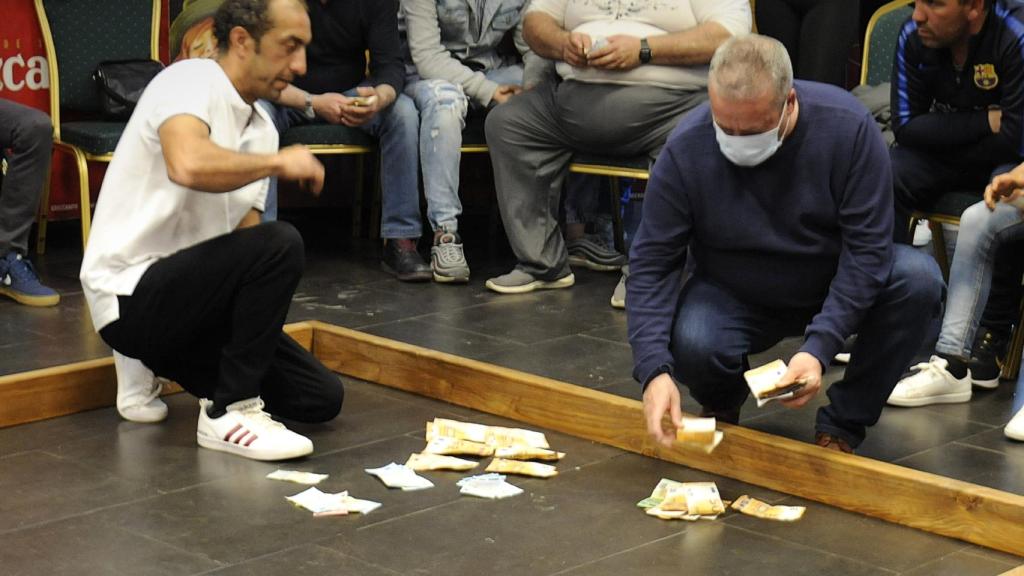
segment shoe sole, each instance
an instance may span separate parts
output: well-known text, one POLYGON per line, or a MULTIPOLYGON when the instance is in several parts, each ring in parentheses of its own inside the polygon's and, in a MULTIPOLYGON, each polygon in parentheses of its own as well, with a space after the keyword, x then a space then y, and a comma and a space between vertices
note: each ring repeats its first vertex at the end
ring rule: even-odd
POLYGON ((161 401, 159 405, 155 407, 143 406, 137 406, 122 408, 118 406, 118 412, 123 419, 137 423, 156 423, 164 421, 168 415, 168 407, 161 401))
POLYGON ((1024 430, 1020 431, 1012 431, 1008 429, 1004 428, 1004 435, 1008 438, 1013 440, 1020 441, 1024 442, 1024 430))
POLYGON ((625 300, 619 300, 614 297, 610 298, 610 304, 613 308, 618 309, 625 309, 625 300))
POLYGON ((1000 380, 999 377, 989 380, 977 380, 972 377, 971 381, 973 386, 980 388, 989 390, 997 388, 1000 380))
POLYGON ((584 257, 574 256, 570 255, 568 259, 571 266, 581 267, 600 272, 608 272, 619 271, 625 263, 617 264, 604 264, 590 260, 584 257))
POLYGON ((469 276, 448 276, 440 274, 433 272, 433 281, 440 283, 469 283, 469 276))
POLYGON ((200 446, 209 449, 228 453, 255 460, 264 461, 271 461, 286 460, 308 455, 313 452, 313 448, 300 450, 269 452, 263 451, 255 451, 249 448, 215 438, 211 438, 197 432, 197 441, 200 446))
POLYGON ((887 402, 890 405, 904 407, 917 407, 935 404, 947 404, 964 403, 970 401, 972 395, 971 391, 963 392, 911 399, 888 399, 887 402))
POLYGON ((554 281, 547 281, 537 280, 523 285, 515 286, 505 286, 497 284, 490 279, 486 281, 485 286, 489 289, 496 292, 504 294, 519 294, 528 293, 536 290, 557 289, 567 288, 573 286, 575 282, 574 275, 570 274, 565 277, 554 281))
POLYGON ((21 304, 34 307, 51 307, 57 305, 60 300, 60 295, 38 296, 27 295, 10 289, 0 287, 0 294, 8 297, 21 304))
POLYGON ((387 272, 395 276, 399 281, 410 282, 426 282, 431 280, 432 276, 432 271, 427 271, 419 273, 404 274, 400 274, 395 270, 385 263, 381 262, 381 267, 387 272))

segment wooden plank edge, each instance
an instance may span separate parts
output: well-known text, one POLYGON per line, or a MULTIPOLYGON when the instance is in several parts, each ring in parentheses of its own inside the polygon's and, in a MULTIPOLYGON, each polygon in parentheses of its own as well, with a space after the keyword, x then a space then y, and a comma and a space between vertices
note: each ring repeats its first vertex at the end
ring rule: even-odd
POLYGON ((1014 494, 866 458, 834 452, 806 443, 724 423, 718 426, 727 433, 724 441, 712 456, 680 447, 666 448, 649 441, 643 422, 641 403, 634 400, 314 321, 314 353, 327 367, 347 375, 543 427, 871 516, 998 550, 1024 556, 1024 497, 1014 494))
POLYGON ((1000 576, 1024 576, 1024 564, 1015 568, 1013 568, 999 575, 1000 576))
MULTIPOLYGON (((114 405, 116 397, 116 382, 112 356, 27 372, 0 376, 0 428, 12 426, 114 405)), ((284 326, 284 331, 307 349, 312 349, 314 329, 310 323, 300 322, 284 326)), ((178 385, 173 383, 164 387, 164 395, 183 391, 178 385)))

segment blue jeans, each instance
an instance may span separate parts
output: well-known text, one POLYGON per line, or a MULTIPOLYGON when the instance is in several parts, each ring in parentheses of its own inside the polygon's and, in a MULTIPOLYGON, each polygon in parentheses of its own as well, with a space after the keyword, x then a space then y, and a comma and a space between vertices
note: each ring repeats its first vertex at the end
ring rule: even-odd
MULTIPOLYGON (((406 79, 405 95, 412 99, 419 113, 420 125, 419 151, 422 168, 428 219, 433 230, 458 231, 457 217, 463 212, 459 194, 462 132, 468 110, 469 102, 461 87, 442 79, 425 80, 414 74, 406 79)), ((501 84, 522 84, 523 69, 519 65, 490 70, 485 73, 488 79, 501 84)))
MULTIPOLYGON (((382 196, 381 237, 386 238, 418 238, 422 232, 419 207, 419 190, 418 186, 419 160, 417 150, 419 117, 412 99, 401 93, 393 104, 380 112, 367 123, 356 128, 374 136, 379 142, 381 158, 381 186, 382 196)), ((296 110, 278 107, 272 115, 279 132, 285 132, 290 126, 312 122, 296 110)), ((272 179, 263 217, 264 221, 277 219, 277 179, 272 179)), ((357 96, 357 91, 352 89, 343 93, 347 96, 357 96)), ((263 105, 274 106, 262 101, 263 105)))
MULTIPOLYGON (((831 403, 817 411, 816 430, 841 437, 855 447, 864 439, 867 427, 877 422, 886 400, 923 340, 934 335, 927 332, 935 329, 940 312, 943 284, 940 271, 931 257, 904 245, 895 245, 891 276, 871 308, 865 314, 858 328, 858 336, 843 380, 833 383, 827 393, 831 403)), ((748 355, 766 350, 784 337, 800 335, 821 307, 794 310, 767 309, 754 303, 741 301, 726 291, 702 278, 699 271, 687 282, 680 297, 670 345, 676 368, 675 377, 689 387, 691 394, 703 407, 716 411, 726 411, 741 406, 749 393, 742 373, 749 368, 748 355)))
POLYGON ((981 201, 966 210, 961 217, 956 247, 951 265, 946 310, 936 348, 939 353, 966 358, 970 355, 975 336, 991 288, 996 248, 1006 242, 1024 239, 1024 229, 1021 209, 1000 202, 991 213, 981 201))

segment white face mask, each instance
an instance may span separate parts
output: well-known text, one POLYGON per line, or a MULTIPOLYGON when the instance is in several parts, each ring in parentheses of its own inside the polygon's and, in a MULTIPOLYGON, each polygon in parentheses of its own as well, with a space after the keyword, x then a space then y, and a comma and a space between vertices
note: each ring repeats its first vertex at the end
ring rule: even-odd
POLYGON ((739 166, 752 167, 762 163, 772 156, 781 146, 782 142, 780 132, 782 128, 783 119, 788 119, 786 113, 786 104, 784 104, 778 125, 771 130, 761 133, 749 135, 727 135, 713 118, 713 123, 718 144, 723 155, 733 163, 739 166))

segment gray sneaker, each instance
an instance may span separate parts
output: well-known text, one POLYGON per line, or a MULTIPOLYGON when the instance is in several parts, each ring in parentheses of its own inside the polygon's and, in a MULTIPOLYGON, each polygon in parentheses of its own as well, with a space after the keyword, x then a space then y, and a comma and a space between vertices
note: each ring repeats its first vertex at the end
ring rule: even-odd
POLYGON ((541 289, 558 289, 571 287, 575 281, 574 275, 570 273, 558 279, 550 281, 539 280, 530 274, 515 268, 510 273, 487 280, 485 284, 488 289, 505 294, 517 294, 526 293, 541 289))
POLYGON ((614 290, 610 302, 612 307, 618 309, 625 309, 626 293, 626 284, 629 273, 629 266, 626 265, 621 267, 622 274, 619 281, 614 290))
POLYGON ((431 250, 431 264, 434 281, 442 283, 464 283, 469 281, 470 271, 464 255, 463 245, 460 237, 456 232, 438 231, 435 235, 434 244, 431 250))
POLYGON ((599 236, 593 235, 587 235, 583 237, 568 241, 566 245, 569 256, 570 265, 584 267, 596 271, 616 271, 627 262, 626 257, 613 249, 606 246, 599 236))

